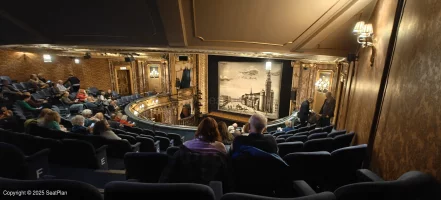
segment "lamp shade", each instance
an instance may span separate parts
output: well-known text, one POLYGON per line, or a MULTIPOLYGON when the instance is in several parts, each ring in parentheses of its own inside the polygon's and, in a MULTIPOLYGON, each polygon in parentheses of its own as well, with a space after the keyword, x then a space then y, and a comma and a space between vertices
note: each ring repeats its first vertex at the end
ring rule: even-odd
POLYGON ((271 67, 272 63, 270 62, 266 62, 266 70, 271 70, 271 67))
POLYGON ((358 22, 357 22, 353 30, 354 35, 355 34, 359 34, 364 31, 365 22, 364 21, 360 21, 358 22))
POLYGON ((364 27, 363 33, 370 35, 373 34, 373 28, 372 24, 365 24, 364 27))

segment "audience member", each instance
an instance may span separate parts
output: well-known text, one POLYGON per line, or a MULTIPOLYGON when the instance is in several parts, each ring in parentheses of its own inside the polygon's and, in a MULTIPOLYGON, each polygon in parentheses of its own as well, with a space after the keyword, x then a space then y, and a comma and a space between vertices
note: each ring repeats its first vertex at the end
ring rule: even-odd
POLYGON ((44 82, 43 82, 39 79, 38 78, 36 74, 31 74, 30 77, 29 82, 33 84, 34 88, 38 89, 39 88, 47 88, 49 85, 44 82))
POLYGON ((37 77, 41 82, 46 83, 47 83, 47 80, 43 77, 43 73, 39 73, 38 72, 37 77))
POLYGON ((107 108, 108 108, 108 110, 112 113, 113 113, 119 110, 120 109, 115 100, 110 100, 110 102, 107 108))
POLYGON ((0 119, 3 119, 8 118, 13 116, 13 112, 12 111, 7 109, 6 107, 2 106, 0 112, 0 119))
POLYGON ((2 88, 2 93, 5 99, 6 97, 13 98, 10 100, 14 101, 17 100, 21 98, 22 92, 21 92, 13 87, 13 86, 9 84, 8 80, 4 80, 4 79, 1 81, 2 85, 1 90, 2 88))
POLYGON ((103 114, 104 113, 98 112, 98 114, 97 112, 93 118, 98 121, 105 120, 105 118, 103 114))
MULTIPOLYGON (((30 98, 25 101, 31 106, 35 108, 41 107, 45 108, 49 108, 53 107, 47 102, 49 101, 41 99, 35 101, 31 98, 30 98)), ((32 97, 30 92, 25 92, 24 91, 23 96, 28 96, 32 97)))
POLYGON ((309 98, 303 102, 302 103, 300 107, 299 112, 298 111, 297 116, 300 120, 301 125, 302 127, 307 126, 310 115, 311 114, 310 109, 310 104, 314 103, 312 98, 309 98))
POLYGON ((36 120, 37 125, 40 126, 44 126, 44 121, 45 117, 48 113, 52 112, 52 110, 48 108, 45 108, 41 110, 39 115, 37 119, 36 120))
POLYGON ((73 93, 74 92, 78 92, 80 87, 80 80, 72 74, 70 74, 67 80, 63 83, 64 85, 68 83, 73 93))
POLYGON ((27 113, 31 113, 33 115, 37 114, 41 109, 43 107, 35 108, 29 105, 28 101, 31 99, 31 95, 27 95, 23 94, 22 99, 23 100, 17 101, 17 102, 23 110, 23 111, 27 113))
POLYGON ((269 153, 277 153, 278 149, 277 144, 273 136, 268 135, 268 136, 263 135, 263 131, 267 124, 267 118, 260 114, 255 114, 250 117, 249 122, 250 128, 249 132, 250 132, 248 136, 239 136, 235 138, 231 147, 234 151, 239 150, 241 146, 252 146, 269 153))
POLYGON ((76 133, 87 134, 89 133, 90 127, 84 127, 85 119, 82 115, 75 115, 71 120, 73 127, 72 125, 71 131, 72 133, 76 133))
POLYGON ((79 89, 79 90, 76 97, 80 102, 85 102, 88 96, 85 90, 83 89, 79 89))
POLYGON ((59 124, 61 120, 61 118, 58 112, 52 111, 50 112, 49 112, 45 115, 43 123, 43 127, 55 130, 66 131, 68 131, 63 126, 59 124))
POLYGON ((82 113, 83 109, 84 111, 84 106, 83 104, 78 102, 78 99, 77 99, 74 101, 70 100, 69 96, 69 92, 65 91, 60 99, 61 102, 67 105, 69 105, 69 109, 72 113, 72 111, 77 111, 77 113, 82 113))
POLYGON ((286 120, 288 121, 285 121, 285 128, 282 129, 282 131, 286 132, 292 130, 293 130, 292 123, 290 120, 286 120))
POLYGON ((127 120, 128 118, 128 116, 126 115, 122 115, 120 120, 119 123, 125 126, 133 127, 135 124, 132 123, 127 120))
POLYGON ((105 92, 101 90, 98 92, 97 99, 104 102, 107 102, 108 100, 109 99, 105 98, 105 92))
POLYGON ((82 115, 85 119, 85 126, 88 127, 93 123, 97 121, 99 120, 93 117, 92 116, 93 113, 92 110, 88 109, 84 109, 82 113, 82 115))
POLYGON ((248 122, 243 126, 242 130, 242 134, 240 135, 244 136, 248 136, 250 132, 250 125, 248 122))
POLYGON ((214 153, 219 152, 226 153, 225 145, 220 141, 222 141, 221 136, 219 132, 217 122, 212 118, 208 117, 203 119, 198 126, 197 130, 195 134, 195 139, 184 142, 184 146, 192 150, 200 152, 214 153))
POLYGON ((63 93, 66 92, 70 89, 70 87, 66 88, 63 84, 62 80, 58 80, 57 83, 56 83, 54 88, 56 89, 57 93, 61 94, 65 94, 63 93))
POLYGON ((109 100, 113 99, 112 92, 111 88, 110 90, 109 88, 106 93, 104 95, 105 99, 108 99, 109 100))
POLYGON ((237 129, 238 126, 237 123, 233 123, 232 125, 228 127, 229 132, 235 137, 242 135, 240 134, 242 133, 238 130, 237 129))
POLYGON ((319 127, 323 127, 331 125, 330 124, 330 117, 331 119, 334 115, 334 113, 336 101, 332 96, 332 94, 331 92, 327 92, 326 94, 326 98, 320 111, 318 116, 320 117, 319 122, 319 127))
POLYGON ((225 122, 222 121, 218 123, 218 129, 220 133, 222 138, 222 142, 226 145, 228 145, 232 143, 233 139, 234 139, 232 134, 228 131, 227 126, 225 122))
POLYGON ((121 138, 116 135, 111 129, 109 124, 108 124, 107 120, 102 120, 97 122, 96 122, 94 126, 93 127, 93 134, 95 135, 99 135, 105 138, 110 139, 117 140, 121 140, 121 138))

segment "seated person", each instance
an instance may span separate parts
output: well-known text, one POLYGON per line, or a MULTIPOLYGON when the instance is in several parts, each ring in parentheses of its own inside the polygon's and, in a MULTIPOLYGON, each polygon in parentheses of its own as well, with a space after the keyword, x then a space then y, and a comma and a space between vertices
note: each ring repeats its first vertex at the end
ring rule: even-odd
POLYGON ((109 124, 108 124, 107 120, 102 120, 97 122, 96 122, 93 128, 93 133, 94 135, 98 135, 103 137, 107 139, 120 140, 122 139, 116 135, 111 129, 109 124))
POLYGON ((22 99, 22 100, 17 101, 19 105, 20 105, 24 112, 29 113, 31 113, 33 115, 38 114, 40 111, 42 107, 36 108, 32 107, 28 102, 31 98, 31 95, 27 94, 23 94, 22 99))
POLYGON ((68 84, 69 84, 71 89, 72 89, 72 92, 76 92, 79 91, 80 85, 80 80, 72 74, 70 74, 68 79, 63 83, 63 85, 68 84))
POLYGON ((218 129, 222 138, 222 140, 223 144, 228 145, 230 145, 232 142, 234 138, 233 136, 228 130, 225 122, 222 121, 218 123, 218 129))
POLYGON ((101 90, 98 92, 98 94, 97 99, 103 101, 107 102, 108 100, 109 99, 105 98, 105 92, 101 90))
POLYGON ((69 105, 69 109, 70 111, 75 110, 79 112, 77 113, 82 113, 82 112, 84 108, 83 104, 78 102, 78 99, 77 99, 74 101, 70 100, 69 96, 69 92, 65 91, 60 99, 61 102, 67 105, 69 105))
POLYGON ((292 122, 290 120, 286 120, 288 121, 285 121, 285 128, 282 129, 282 131, 287 132, 291 130, 294 130, 292 126, 292 122))
POLYGON ((29 82, 33 84, 34 88, 46 88, 50 86, 44 82, 43 82, 39 79, 38 78, 36 74, 31 74, 30 77, 29 82))
POLYGON ((109 88, 105 94, 104 93, 104 98, 109 100, 113 99, 112 90, 110 89, 109 88))
POLYGON ((5 119, 13 116, 13 112, 10 110, 9 110, 4 106, 2 106, 0 112, 0 120, 3 119, 5 119))
POLYGON ((250 129, 250 125, 248 122, 243 126, 241 135, 244 136, 248 136, 249 134, 250 129))
POLYGON ((77 94, 76 99, 77 99, 81 102, 85 102, 88 96, 85 90, 83 89, 79 89, 78 93, 77 94))
POLYGON ((115 112, 120 109, 115 100, 111 100, 108 107, 107 106, 108 110, 112 113, 115 112))
POLYGON ((93 114, 92 110, 88 109, 86 109, 82 111, 82 115, 85 119, 85 126, 88 127, 93 123, 98 122, 96 121, 100 121, 99 120, 93 117, 92 114, 93 114))
POLYGON ((73 127, 72 125, 71 131, 72 133, 89 134, 91 129, 91 127, 84 127, 85 119, 82 115, 75 115, 71 120, 73 127))
POLYGON ((38 73, 37 76, 38 79, 44 83, 48 82, 47 81, 43 76, 43 73, 38 73))
POLYGON ((62 80, 58 80, 56 84, 54 84, 54 88, 58 94, 65 94, 63 93, 69 91, 70 87, 66 88, 63 84, 62 80))
POLYGON ((96 113, 94 117, 91 117, 97 121, 105 120, 105 118, 103 114, 104 113, 99 112, 97 113, 96 113))
POLYGON ((250 126, 249 135, 247 136, 239 136, 235 138, 231 147, 233 151, 240 149, 241 145, 255 147, 268 153, 277 153, 278 149, 277 144, 273 136, 268 135, 268 136, 263 135, 263 132, 267 124, 267 118, 260 114, 255 114, 250 117, 249 122, 250 126))
POLYGON ((122 112, 117 112, 115 117, 114 120, 115 121, 120 123, 121 119, 123 115, 122 112))
POLYGON ((43 108, 40 112, 40 113, 37 119, 36 120, 36 121, 39 127, 40 126, 44 126, 44 121, 45 117, 48 113, 52 112, 52 110, 48 108, 43 108))
POLYGON ((63 126, 59 124, 61 120, 61 118, 58 112, 52 111, 45 115, 43 123, 43 127, 50 129, 62 131, 68 131, 63 126))
MULTIPOLYGON (((35 108, 41 107, 45 108, 49 108, 53 107, 47 102, 49 101, 41 99, 35 101, 31 98, 29 98, 29 99, 25 101, 31 106, 35 108)), ((31 96, 32 95, 28 92, 24 92, 23 95, 27 96, 31 96)))
POLYGON ((21 98, 22 92, 21 92, 13 87, 13 86, 9 84, 8 80, 4 80, 4 78, 1 82, 2 84, 2 88, 1 86, 3 96, 6 98, 6 97, 10 97, 14 98, 11 100, 16 100, 21 98))
POLYGON ((123 125, 118 122, 115 121, 116 115, 117 114, 112 113, 114 114, 111 114, 110 118, 112 119, 108 121, 108 122, 111 127, 112 128, 117 129, 121 127, 123 127, 123 125))
POLYGON ((207 117, 202 120, 198 126, 197 130, 195 134, 195 138, 192 140, 186 141, 183 145, 189 149, 195 151, 199 152, 212 153, 217 153, 219 152, 226 153, 226 149, 224 144, 222 143, 222 139, 220 134, 218 130, 218 126, 216 121, 212 117, 207 117))
POLYGON ((122 115, 122 116, 119 122, 120 124, 131 127, 135 126, 136 125, 132 123, 127 120, 128 118, 128 116, 126 115, 122 115))

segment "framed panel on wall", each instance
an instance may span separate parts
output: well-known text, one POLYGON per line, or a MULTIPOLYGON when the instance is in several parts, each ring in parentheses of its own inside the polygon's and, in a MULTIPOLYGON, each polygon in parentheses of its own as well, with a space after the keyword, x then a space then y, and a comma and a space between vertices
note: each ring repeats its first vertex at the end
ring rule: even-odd
POLYGON ((326 98, 326 93, 332 91, 332 87, 333 81, 334 72, 331 70, 318 70, 316 76, 314 91, 314 97, 313 110, 318 113, 320 110, 322 105, 326 98))

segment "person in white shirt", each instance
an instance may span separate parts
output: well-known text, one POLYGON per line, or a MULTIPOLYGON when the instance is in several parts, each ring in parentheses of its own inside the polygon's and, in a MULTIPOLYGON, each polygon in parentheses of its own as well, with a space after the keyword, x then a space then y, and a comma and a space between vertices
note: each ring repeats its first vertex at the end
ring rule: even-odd
POLYGON ((56 86, 57 90, 58 88, 59 93, 63 93, 68 90, 71 89, 69 88, 71 87, 67 88, 63 85, 63 81, 62 80, 58 80, 56 86))

